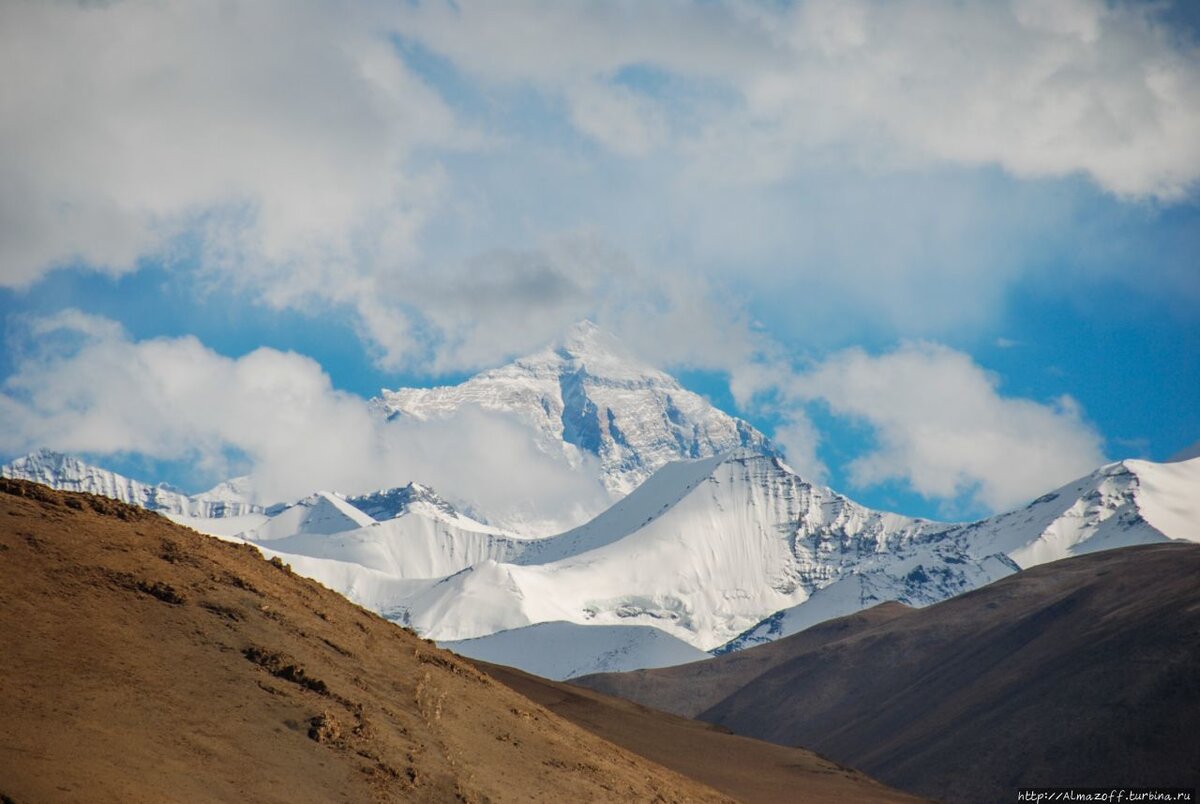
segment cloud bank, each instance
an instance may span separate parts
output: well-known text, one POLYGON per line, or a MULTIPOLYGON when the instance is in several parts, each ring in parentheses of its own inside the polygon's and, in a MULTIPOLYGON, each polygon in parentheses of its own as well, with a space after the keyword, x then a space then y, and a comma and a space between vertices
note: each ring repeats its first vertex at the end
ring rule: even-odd
MULTIPOLYGON (((436 372, 476 368, 521 350, 584 315, 618 321, 603 271, 588 255, 537 263, 559 238, 579 236, 579 221, 617 216, 611 195, 591 208, 578 195, 613 187, 628 166, 636 187, 620 196, 634 217, 606 233, 616 243, 633 227, 685 260, 694 241, 719 293, 752 263, 758 282, 777 294, 780 265, 860 302, 868 317, 881 308, 903 328, 920 327, 911 299, 947 286, 995 304, 1013 271, 974 271, 953 247, 943 256, 918 243, 927 224, 946 228, 951 242, 974 243, 978 232, 958 217, 994 213, 958 198, 947 204, 898 200, 869 221, 882 246, 825 251, 816 240, 864 240, 850 222, 875 193, 833 198, 814 170, 893 176, 938 166, 995 167, 1022 179, 1083 176, 1115 197, 1169 203, 1186 197, 1200 173, 1200 65, 1195 44, 1167 27, 1154 5, 1087 1, 809 0, 792 4, 479 2, 337 3, 331 0, 201 3, 161 0, 78 3, 27 1, 0 7, 0 283, 23 288, 63 264, 118 274, 149 260, 177 262, 211 292, 238 292, 270 306, 348 313, 382 367, 436 372), (456 160, 465 153, 519 167, 497 187, 456 160), (770 193, 792 182, 821 187, 820 204, 781 207, 770 193), (472 254, 446 247, 491 217, 497 230, 472 254), (544 221, 504 211, 527 183, 544 221), (480 310, 484 293, 508 313, 531 321, 528 333, 480 310), (796 216, 815 216, 800 243, 775 241, 796 216), (875 225, 913 206, 923 212, 892 227, 875 225), (787 264, 799 247, 809 263, 787 264), (640 211, 636 197, 653 187, 640 211)), ((615 276, 634 297, 668 294, 701 269, 637 256, 649 269, 615 276)))

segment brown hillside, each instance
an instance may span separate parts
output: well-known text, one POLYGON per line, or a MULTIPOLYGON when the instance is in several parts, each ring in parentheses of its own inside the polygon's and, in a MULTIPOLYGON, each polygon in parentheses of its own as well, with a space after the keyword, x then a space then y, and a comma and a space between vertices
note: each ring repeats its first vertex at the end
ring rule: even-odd
POLYGON ((618 801, 727 801, 724 795, 592 735, 480 673, 471 665, 245 548, 203 536, 145 511, 89 495, 60 493, 27 482, 0 480, 0 687, 6 718, 0 733, 0 794, 19 804, 55 801, 117 802, 618 801))

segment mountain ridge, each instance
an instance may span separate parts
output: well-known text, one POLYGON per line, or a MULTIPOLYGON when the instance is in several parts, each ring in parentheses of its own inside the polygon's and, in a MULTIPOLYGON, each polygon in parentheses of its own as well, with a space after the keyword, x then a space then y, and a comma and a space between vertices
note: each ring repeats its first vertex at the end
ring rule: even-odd
MULTIPOLYGON (((1129 459, 1107 464, 1030 502, 1024 507, 971 523, 949 525, 937 538, 948 548, 978 555, 999 554, 1011 561, 1014 569, 1025 569, 1055 560, 1132 545, 1176 541, 1200 542, 1200 458, 1161 464, 1141 460, 1129 459)), ((796 633, 815 623, 803 604, 774 613, 724 646, 723 650, 734 650, 796 633)))
POLYGON ((77 457, 48 449, 40 449, 19 457, 0 467, 0 477, 38 482, 59 490, 97 494, 154 511, 200 518, 222 518, 264 513, 264 506, 255 502, 252 483, 249 477, 240 477, 223 481, 206 492, 188 495, 165 483, 148 484, 87 463, 77 457))

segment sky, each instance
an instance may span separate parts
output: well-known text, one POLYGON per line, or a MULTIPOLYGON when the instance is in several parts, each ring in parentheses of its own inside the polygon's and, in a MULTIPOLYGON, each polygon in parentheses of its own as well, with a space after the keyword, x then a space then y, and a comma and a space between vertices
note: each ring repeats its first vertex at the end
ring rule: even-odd
POLYGON ((511 422, 479 417, 433 436, 379 430, 363 402, 384 387, 446 384, 540 347, 588 317, 695 390, 774 437, 797 469, 868 504, 911 514, 960 518, 1008 509, 1113 459, 1164 459, 1200 440, 1200 42, 1195 4, 1088 0, 867 0, 592 2, 326 2, 322 0, 10 2, 0 9, 0 459, 44 446, 85 455, 108 467, 196 490, 248 470, 279 496, 365 484, 377 476, 455 486, 464 498, 520 495, 541 504, 580 493, 545 457, 519 447, 511 422), (519 456, 521 471, 496 470, 497 449, 519 456))

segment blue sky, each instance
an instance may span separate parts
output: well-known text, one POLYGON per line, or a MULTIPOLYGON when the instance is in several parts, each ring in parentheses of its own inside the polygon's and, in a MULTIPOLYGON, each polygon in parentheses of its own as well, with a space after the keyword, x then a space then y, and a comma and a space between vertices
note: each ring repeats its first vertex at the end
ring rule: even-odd
POLYGON ((0 129, 0 300, 5 458, 42 443, 198 489, 229 471, 304 464, 285 447, 303 436, 281 427, 255 434, 261 388, 244 368, 255 349, 280 394, 323 412, 389 387, 451 382, 549 342, 572 322, 588 316, 725 408, 778 435, 797 467, 869 504, 932 516, 969 516, 1006 507, 1113 458, 1164 458, 1200 440, 1200 79, 1194 14, 1187 5, 1088 2, 547 3, 229 3, 221 10, 126 0, 103 6, 8 4, 0 14, 4 125, 0 129), (219 422, 188 402, 223 393, 236 401, 219 422))

